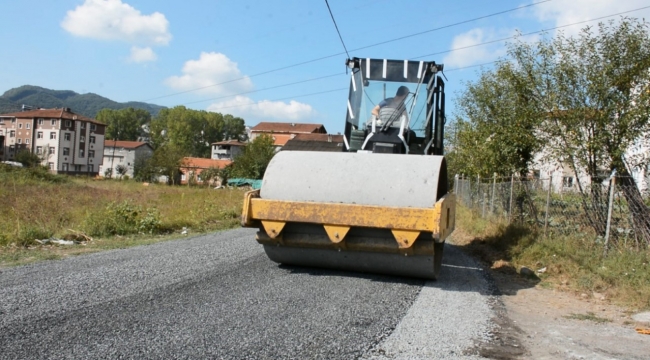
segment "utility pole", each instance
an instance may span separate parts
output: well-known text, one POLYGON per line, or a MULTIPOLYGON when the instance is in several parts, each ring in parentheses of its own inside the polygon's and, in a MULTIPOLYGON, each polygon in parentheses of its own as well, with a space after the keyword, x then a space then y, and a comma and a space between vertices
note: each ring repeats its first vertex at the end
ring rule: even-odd
POLYGON ((111 162, 111 178, 113 178, 114 170, 114 161, 115 151, 117 139, 119 136, 119 128, 118 126, 116 137, 114 137, 114 143, 112 155, 111 162))

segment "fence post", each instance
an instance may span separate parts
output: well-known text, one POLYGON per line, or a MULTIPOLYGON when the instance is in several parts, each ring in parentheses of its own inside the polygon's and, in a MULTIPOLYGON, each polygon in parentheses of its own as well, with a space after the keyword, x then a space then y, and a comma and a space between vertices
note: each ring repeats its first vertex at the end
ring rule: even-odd
POLYGON ((508 221, 509 223, 512 222, 512 216, 513 200, 514 180, 514 174, 515 173, 511 174, 511 178, 510 197, 509 204, 508 221))
POLYGON ((481 189, 480 184, 480 175, 477 175, 477 195, 476 197, 477 199, 476 202, 478 206, 480 199, 479 201, 481 189))
POLYGON ((490 214, 493 215, 494 213, 494 204, 496 185, 497 177, 497 173, 495 172, 493 176, 493 182, 492 193, 490 203, 490 214))
POLYGON ((454 178, 454 194, 458 196, 458 184, 459 176, 457 173, 454 178))
POLYGON ((483 195, 482 213, 482 217, 485 218, 486 205, 487 199, 486 200, 487 194, 484 190, 483 195))
POLYGON ((608 255, 607 254, 608 248, 608 243, 611 225, 611 219, 613 204, 614 191, 616 182, 616 169, 614 169, 611 175, 610 179, 610 190, 608 208, 607 220, 605 236, 604 247, 604 256, 608 255))
POLYGON ((552 185, 552 174, 549 179, 549 182, 548 186, 546 204, 545 213, 544 232, 544 236, 545 238, 547 234, 548 218, 549 207, 550 201, 550 197, 552 185))

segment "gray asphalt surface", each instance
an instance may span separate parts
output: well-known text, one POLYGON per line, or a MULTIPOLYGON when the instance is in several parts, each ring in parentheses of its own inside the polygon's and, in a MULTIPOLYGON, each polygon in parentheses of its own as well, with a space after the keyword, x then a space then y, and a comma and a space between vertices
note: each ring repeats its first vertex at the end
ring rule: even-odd
POLYGON ((0 359, 55 358, 140 358, 307 359, 402 358, 461 357, 463 351, 489 332, 490 309, 485 303, 489 294, 480 269, 456 249, 448 247, 441 281, 431 282, 400 278, 281 266, 269 261, 254 239, 254 229, 239 229, 231 231, 134 248, 91 254, 63 260, 0 270, 0 359))

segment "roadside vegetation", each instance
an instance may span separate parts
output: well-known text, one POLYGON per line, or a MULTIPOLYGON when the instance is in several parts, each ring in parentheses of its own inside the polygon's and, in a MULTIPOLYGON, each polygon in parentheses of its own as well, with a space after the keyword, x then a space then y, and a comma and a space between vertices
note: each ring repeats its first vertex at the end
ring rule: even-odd
POLYGON ((178 237, 182 232, 192 234, 231 228, 238 226, 244 190, 150 184, 123 180, 97 180, 85 178, 75 178, 51 174, 43 167, 21 168, 0 165, 0 197, 2 201, 0 208, 0 266, 4 266, 77 253, 153 242, 172 237, 178 237), (41 245, 37 240, 58 239, 74 241, 79 245, 41 245))
POLYGON ((650 309, 650 255, 646 252, 639 252, 632 249, 619 248, 611 250, 605 258, 602 253, 602 245, 597 243, 590 237, 577 234, 544 237, 543 232, 536 228, 521 224, 509 224, 504 221, 482 218, 478 212, 472 211, 463 206, 457 206, 456 231, 453 236, 453 242, 477 257, 496 271, 513 273, 524 266, 534 271, 541 281, 541 285, 574 292, 585 297, 603 299, 634 309, 650 309))
POLYGON ((534 43, 520 39, 508 45, 507 55, 491 69, 482 69, 476 81, 469 83, 459 95, 456 115, 447 134, 449 175, 459 174, 461 179, 478 179, 471 187, 472 192, 481 186, 479 179, 506 178, 531 187, 544 164, 552 165, 558 172, 544 176, 565 176, 571 180, 571 193, 563 194, 564 198, 532 196, 529 191, 509 198, 506 203, 512 209, 518 208, 525 221, 513 217, 509 223, 459 205, 456 240, 495 268, 510 271, 526 266, 541 278, 541 284, 578 292, 583 297, 604 298, 632 307, 650 309, 650 208, 647 204, 648 197, 633 174, 645 169, 650 162, 650 84, 650 24, 644 20, 623 18, 583 29, 577 36, 566 36, 560 32, 553 37, 544 36, 534 43), (548 237, 540 227, 547 218, 534 218, 539 211, 550 206, 557 211, 548 218, 548 237), (608 208, 612 210, 612 231, 608 233, 608 208), (612 208, 611 194, 618 194, 612 208))

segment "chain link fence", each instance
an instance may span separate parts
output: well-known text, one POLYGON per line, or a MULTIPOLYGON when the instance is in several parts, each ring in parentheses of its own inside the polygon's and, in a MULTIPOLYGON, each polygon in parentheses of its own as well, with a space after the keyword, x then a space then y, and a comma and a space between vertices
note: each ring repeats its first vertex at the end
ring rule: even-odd
POLYGON ((454 191, 459 202, 483 218, 510 223, 517 223, 535 227, 546 236, 567 235, 593 239, 598 243, 602 243, 605 249, 611 246, 620 246, 628 248, 644 249, 650 247, 650 209, 647 205, 650 201, 648 194, 640 192, 633 179, 628 177, 612 176, 590 186, 579 186, 575 184, 567 184, 561 179, 520 179, 514 176, 507 178, 494 177, 490 178, 466 178, 456 175, 454 185, 454 191))

